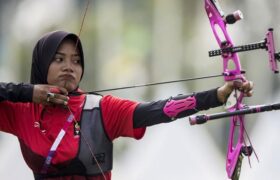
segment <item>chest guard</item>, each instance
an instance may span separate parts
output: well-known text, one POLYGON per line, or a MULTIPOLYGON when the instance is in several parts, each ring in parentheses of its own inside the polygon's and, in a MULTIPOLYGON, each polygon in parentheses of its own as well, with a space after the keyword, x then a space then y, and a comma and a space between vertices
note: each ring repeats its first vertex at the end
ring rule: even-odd
POLYGON ((113 152, 113 145, 104 130, 102 118, 99 105, 102 97, 98 95, 87 95, 81 119, 81 128, 82 134, 80 138, 80 143, 78 156, 77 158, 81 161, 84 166, 87 175, 91 175, 100 174, 101 172, 98 166, 96 160, 101 167, 102 171, 106 172, 112 170, 113 152), (94 153, 94 156, 91 154, 94 153))

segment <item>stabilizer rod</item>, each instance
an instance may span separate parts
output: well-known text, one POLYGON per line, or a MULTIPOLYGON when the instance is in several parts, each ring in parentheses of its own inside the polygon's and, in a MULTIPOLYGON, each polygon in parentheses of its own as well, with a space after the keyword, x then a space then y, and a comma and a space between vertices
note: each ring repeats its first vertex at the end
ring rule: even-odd
POLYGON ((251 114, 255 113, 259 113, 267 111, 278 110, 280 109, 280 103, 276 103, 272 104, 266 105, 250 106, 247 106, 242 109, 231 112, 226 112, 218 113, 207 115, 200 115, 190 116, 189 119, 190 124, 193 125, 206 123, 207 121, 212 120, 228 117, 239 115, 251 114))

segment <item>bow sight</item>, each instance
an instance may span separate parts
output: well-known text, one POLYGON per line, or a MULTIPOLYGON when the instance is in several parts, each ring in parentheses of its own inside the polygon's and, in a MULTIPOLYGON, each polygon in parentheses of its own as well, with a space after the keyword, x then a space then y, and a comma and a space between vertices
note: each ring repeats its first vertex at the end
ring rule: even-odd
POLYGON ((266 38, 262 41, 255 43, 248 44, 244 45, 236 46, 231 46, 225 41, 222 42, 222 49, 214 50, 209 51, 209 57, 220 56, 220 55, 225 57, 229 55, 231 53, 242 52, 255 50, 260 49, 264 49, 268 52, 269 58, 269 62, 271 70, 275 73, 279 73, 278 64, 277 66, 276 60, 280 61, 280 52, 276 53, 275 52, 275 48, 273 32, 273 28, 269 28, 266 34, 266 38))

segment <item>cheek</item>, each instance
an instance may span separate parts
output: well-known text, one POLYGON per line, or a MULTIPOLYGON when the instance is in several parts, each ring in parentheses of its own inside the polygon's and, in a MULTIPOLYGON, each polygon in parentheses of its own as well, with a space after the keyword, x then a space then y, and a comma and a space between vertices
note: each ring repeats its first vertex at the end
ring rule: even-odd
POLYGON ((54 83, 54 79, 53 78, 52 73, 49 72, 47 78, 47 83, 49 84, 53 84, 54 83))
POLYGON ((75 72, 77 72, 77 76, 80 82, 83 70, 81 66, 78 68, 77 67, 77 71, 75 72))
POLYGON ((47 77, 47 83, 49 84, 53 84, 55 82, 55 78, 57 70, 56 69, 54 65, 52 63, 49 67, 47 77))

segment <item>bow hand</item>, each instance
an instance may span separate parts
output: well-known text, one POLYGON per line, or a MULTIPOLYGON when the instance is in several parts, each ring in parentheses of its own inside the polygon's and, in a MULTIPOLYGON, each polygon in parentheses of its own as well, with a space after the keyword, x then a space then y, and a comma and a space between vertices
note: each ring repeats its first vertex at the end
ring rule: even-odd
POLYGON ((229 99, 228 98, 233 91, 234 90, 236 89, 243 93, 244 96, 247 97, 251 97, 253 94, 253 82, 245 80, 244 82, 236 81, 229 81, 225 83, 222 87, 218 88, 217 95, 218 100, 223 103, 227 103, 225 102, 229 99))

